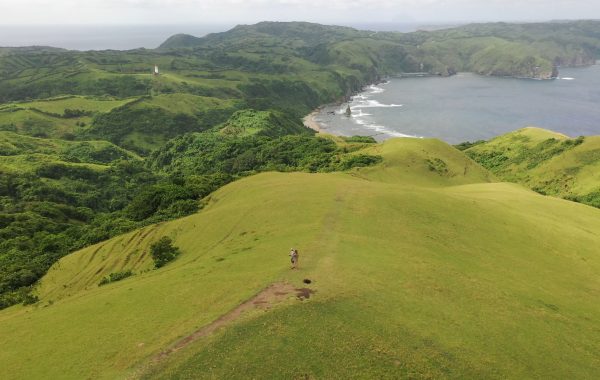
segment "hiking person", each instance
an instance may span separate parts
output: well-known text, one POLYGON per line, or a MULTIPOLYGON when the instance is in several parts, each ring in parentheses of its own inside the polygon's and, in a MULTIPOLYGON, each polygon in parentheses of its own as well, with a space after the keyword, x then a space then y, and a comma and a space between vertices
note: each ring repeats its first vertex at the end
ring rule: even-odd
POLYGON ((299 255, 297 250, 293 248, 292 248, 289 255, 291 259, 292 269, 296 269, 297 268, 298 258, 299 255))

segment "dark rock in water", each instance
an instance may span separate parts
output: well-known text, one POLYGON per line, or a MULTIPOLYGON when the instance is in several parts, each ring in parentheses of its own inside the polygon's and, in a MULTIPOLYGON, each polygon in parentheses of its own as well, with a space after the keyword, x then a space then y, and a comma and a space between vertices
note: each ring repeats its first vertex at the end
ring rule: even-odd
POLYGON ((559 71, 557 66, 554 66, 552 71, 551 78, 553 78, 554 79, 559 77, 559 71))
POLYGON ((350 105, 348 105, 346 110, 345 112, 346 116, 351 116, 352 111, 351 110, 350 105))

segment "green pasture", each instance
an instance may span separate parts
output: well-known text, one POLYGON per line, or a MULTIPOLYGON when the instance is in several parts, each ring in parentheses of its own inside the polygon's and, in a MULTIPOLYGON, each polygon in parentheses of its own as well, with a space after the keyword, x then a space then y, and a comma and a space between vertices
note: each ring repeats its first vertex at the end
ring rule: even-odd
POLYGON ((334 174, 265 173, 232 183, 208 197, 205 210, 185 218, 148 227, 87 248, 62 259, 49 271, 37 290, 41 302, 33 306, 10 308, 0 312, 0 333, 8 350, 0 351, 0 378, 268 378, 396 378, 400 377, 439 378, 592 378, 597 372, 600 335, 597 325, 600 259, 596 248, 600 243, 600 211, 590 207, 540 195, 513 184, 490 182, 492 177, 453 148, 433 140, 398 139, 374 148, 385 157, 381 166, 334 174), (205 326, 272 283, 285 282, 315 291, 308 301, 291 298, 269 310, 246 313, 226 327, 151 366, 153 357, 200 327, 205 326), (159 270, 153 270, 147 247, 162 236, 170 236, 183 253, 176 261, 159 270), (101 277, 126 269, 132 269, 136 276, 98 288, 101 277), (292 246, 300 250, 300 270, 290 271, 287 253, 292 246))

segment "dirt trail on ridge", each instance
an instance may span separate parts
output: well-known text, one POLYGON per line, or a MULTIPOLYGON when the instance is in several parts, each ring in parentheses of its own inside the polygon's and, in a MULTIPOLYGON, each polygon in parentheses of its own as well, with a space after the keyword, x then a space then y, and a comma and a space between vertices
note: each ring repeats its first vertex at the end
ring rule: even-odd
POLYGON ((161 361, 170 355, 178 351, 199 339, 209 335, 218 329, 231 323, 237 319, 245 312, 256 309, 267 310, 273 306, 293 296, 300 300, 308 299, 314 291, 307 288, 297 288, 287 283, 276 283, 270 285, 255 296, 244 302, 229 312, 223 315, 211 323, 195 331, 195 332, 180 340, 167 350, 162 352, 154 357, 152 361, 156 363, 161 361))

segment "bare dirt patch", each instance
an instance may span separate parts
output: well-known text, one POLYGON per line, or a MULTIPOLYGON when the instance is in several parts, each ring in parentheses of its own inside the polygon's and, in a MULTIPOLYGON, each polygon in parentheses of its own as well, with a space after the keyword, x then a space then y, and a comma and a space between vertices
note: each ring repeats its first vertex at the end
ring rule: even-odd
POLYGON ((269 286, 253 297, 211 323, 199 329, 190 335, 182 339, 170 348, 155 356, 153 360, 155 363, 160 361, 190 344, 195 341, 212 333, 222 327, 233 322, 245 312, 256 309, 267 310, 271 308, 275 305, 293 296, 302 301, 309 298, 314 292, 313 290, 306 288, 299 289, 287 283, 276 283, 269 286))

